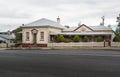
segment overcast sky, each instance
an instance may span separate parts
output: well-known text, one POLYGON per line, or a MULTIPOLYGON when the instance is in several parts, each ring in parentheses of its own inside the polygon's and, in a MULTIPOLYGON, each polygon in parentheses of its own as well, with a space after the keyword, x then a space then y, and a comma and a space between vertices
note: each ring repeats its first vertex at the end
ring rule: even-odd
MULTIPOLYGON (((102 20, 101 19, 102 16, 105 16, 105 25, 111 24, 112 25, 117 24, 116 21, 116 17, 119 15, 120 11, 120 0, 0 0, 0 25, 1 23, 0 31, 4 30, 2 29, 4 28, 9 28, 13 29, 13 27, 19 26, 22 24, 26 24, 33 21, 43 18, 47 18, 56 21, 56 17, 57 19, 58 15, 61 19, 61 24, 65 25, 76 26, 77 26, 79 22, 80 22, 89 26, 99 25, 102 20), (1 26, 3 25, 9 25, 7 26, 1 26), (10 25, 12 26, 9 26, 10 25)), ((4 29, 6 30, 8 29, 4 29)))

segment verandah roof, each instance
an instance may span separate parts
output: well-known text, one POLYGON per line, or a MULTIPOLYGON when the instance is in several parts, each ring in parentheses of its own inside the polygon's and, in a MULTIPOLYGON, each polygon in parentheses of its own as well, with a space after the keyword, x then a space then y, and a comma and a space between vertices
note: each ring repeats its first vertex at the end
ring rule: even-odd
POLYGON ((61 33, 50 33, 50 35, 112 35, 112 33, 110 32, 65 32, 61 33))

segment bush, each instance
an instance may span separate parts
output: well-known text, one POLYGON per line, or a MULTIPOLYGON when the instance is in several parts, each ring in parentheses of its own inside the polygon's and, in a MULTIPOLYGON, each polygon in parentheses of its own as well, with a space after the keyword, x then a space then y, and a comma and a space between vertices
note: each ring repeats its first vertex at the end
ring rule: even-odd
POLYGON ((118 35, 116 35, 113 40, 115 42, 120 42, 120 36, 118 35))
POLYGON ((74 42, 80 42, 80 37, 77 35, 75 35, 73 39, 74 42))
POLYGON ((58 42, 65 42, 65 39, 63 35, 59 35, 58 40, 58 42))
POLYGON ((66 38, 64 42, 69 43, 70 42, 74 42, 70 39, 68 39, 66 38))
POLYGON ((97 37, 97 42, 102 42, 103 40, 104 39, 100 36, 97 37))
POLYGON ((83 41, 84 42, 88 42, 89 40, 87 36, 84 36, 83 41))

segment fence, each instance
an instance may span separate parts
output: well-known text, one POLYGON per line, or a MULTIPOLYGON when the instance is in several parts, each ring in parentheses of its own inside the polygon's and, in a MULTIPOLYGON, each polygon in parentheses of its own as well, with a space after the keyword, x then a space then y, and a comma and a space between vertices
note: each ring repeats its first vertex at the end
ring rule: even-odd
POLYGON ((6 48, 7 46, 7 44, 5 43, 0 43, 0 48, 6 48))
POLYGON ((84 42, 74 43, 70 42, 72 43, 50 43, 49 42, 48 47, 104 47, 104 42, 84 42))
POLYGON ((116 47, 120 47, 120 42, 111 42, 111 45, 108 45, 108 42, 104 43, 105 42, 82 42, 76 43, 70 42, 72 43, 48 43, 48 47, 105 47, 103 46, 109 47, 107 46, 116 47))
POLYGON ((112 42, 111 45, 113 47, 120 47, 120 42, 112 42))

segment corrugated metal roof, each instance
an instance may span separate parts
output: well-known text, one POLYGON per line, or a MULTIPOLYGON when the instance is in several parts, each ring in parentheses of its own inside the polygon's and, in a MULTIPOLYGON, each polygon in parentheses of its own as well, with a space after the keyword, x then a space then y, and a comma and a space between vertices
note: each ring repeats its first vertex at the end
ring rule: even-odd
MULTIPOLYGON (((78 27, 67 28, 66 28, 60 24, 57 23, 57 22, 44 18, 37 20, 28 24, 26 24, 22 27, 42 27, 46 26, 44 27, 48 26, 52 27, 61 28, 65 30, 63 31, 74 31, 75 28, 76 28, 78 27)), ((105 26, 87 26, 90 28, 97 31, 98 30, 112 30, 112 28, 105 26)))
POLYGON ((94 30, 112 30, 112 28, 107 26, 88 26, 94 30))
POLYGON ((70 28, 66 28, 62 31, 73 31, 78 27, 71 27, 70 28))
POLYGON ((15 39, 15 35, 13 34, 7 35, 9 34, 0 34, 0 38, 1 37, 8 40, 9 39, 15 39))
POLYGON ((66 35, 111 35, 113 33, 109 32, 63 32, 61 33, 49 33, 52 35, 59 35, 57 34, 66 35))
POLYGON ((48 26, 60 28, 64 28, 62 25, 57 23, 57 22, 44 18, 40 19, 28 24, 26 24, 22 27, 28 27, 41 26, 48 26))
MULTIPOLYGON (((99 30, 112 30, 112 28, 105 26, 87 26, 96 31, 99 30)), ((65 28, 64 31, 74 31, 74 29, 78 28, 76 27, 71 27, 69 28, 65 28)))

